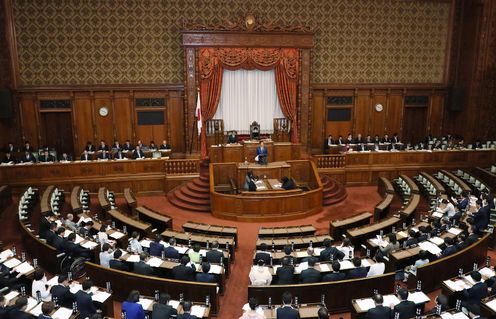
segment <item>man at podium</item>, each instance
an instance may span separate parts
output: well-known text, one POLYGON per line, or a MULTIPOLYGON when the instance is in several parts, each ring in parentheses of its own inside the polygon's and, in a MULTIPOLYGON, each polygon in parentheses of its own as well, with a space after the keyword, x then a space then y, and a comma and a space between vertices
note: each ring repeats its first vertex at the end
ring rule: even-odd
POLYGON ((257 155, 255 159, 259 164, 266 165, 267 163, 268 151, 266 147, 265 148, 264 143, 265 142, 261 141, 259 147, 256 148, 256 153, 257 155))

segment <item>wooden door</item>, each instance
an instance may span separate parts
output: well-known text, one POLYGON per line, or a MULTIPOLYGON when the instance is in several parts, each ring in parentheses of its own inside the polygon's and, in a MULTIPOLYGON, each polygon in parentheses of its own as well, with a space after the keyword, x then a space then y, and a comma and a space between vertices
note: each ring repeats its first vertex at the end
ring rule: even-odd
POLYGON ((71 112, 41 112, 42 138, 42 143, 52 149, 52 148, 56 150, 59 157, 64 152, 74 155, 74 145, 71 112))
POLYGON ((421 142, 426 137, 427 133, 426 129, 427 123, 428 108, 423 106, 418 107, 405 107, 403 119, 403 134, 401 138, 404 143, 412 142, 412 144, 421 142))

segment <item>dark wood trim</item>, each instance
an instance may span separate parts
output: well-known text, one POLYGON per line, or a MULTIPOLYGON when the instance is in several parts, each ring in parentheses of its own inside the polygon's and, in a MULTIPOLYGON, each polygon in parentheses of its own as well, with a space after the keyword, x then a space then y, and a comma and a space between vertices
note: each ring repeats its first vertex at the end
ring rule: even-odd
POLYGON ((5 16, 5 26, 6 38, 9 48, 11 71, 11 88, 15 89, 21 84, 17 49, 16 38, 15 25, 13 11, 13 0, 4 0, 5 16))
POLYGON ((280 32, 241 32, 237 31, 233 32, 227 31, 182 31, 182 44, 186 47, 203 47, 207 46, 212 47, 276 47, 280 48, 287 47, 305 48, 310 49, 314 47, 314 33, 280 32))
POLYGON ((405 90, 412 89, 419 90, 417 89, 436 90, 447 90, 447 85, 440 83, 376 83, 364 83, 350 84, 342 83, 344 84, 336 83, 311 83, 311 90, 342 90, 365 89, 373 89, 377 90, 384 89, 403 89, 405 90))
POLYGON ((444 64, 443 79, 442 83, 445 85, 449 85, 450 75, 450 67, 451 65, 453 38, 455 22, 456 12, 456 0, 451 0, 451 4, 449 20, 448 27, 448 33, 446 42, 445 55, 444 64))
POLYGON ((94 85, 58 85, 52 86, 22 86, 17 88, 17 92, 52 92, 65 91, 63 92, 72 91, 117 91, 134 90, 138 91, 140 90, 144 90, 148 91, 153 90, 161 91, 166 90, 184 90, 184 84, 96 84, 94 85))

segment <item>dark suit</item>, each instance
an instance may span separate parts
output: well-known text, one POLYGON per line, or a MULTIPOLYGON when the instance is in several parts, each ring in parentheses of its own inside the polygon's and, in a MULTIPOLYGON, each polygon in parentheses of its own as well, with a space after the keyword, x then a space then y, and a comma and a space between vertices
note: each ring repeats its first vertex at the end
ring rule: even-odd
POLYGON ((102 153, 98 154, 98 159, 102 159, 102 160, 106 159, 108 160, 112 159, 112 157, 110 153, 106 152, 105 153, 101 152, 102 153))
POLYGON ((4 156, 3 161, 2 159, 2 163, 7 163, 11 162, 16 163, 16 160, 14 156, 12 154, 10 157, 4 156))
POLYGON ((267 159, 268 155, 267 147, 265 145, 263 148, 259 146, 259 147, 256 148, 256 153, 258 157, 259 155, 258 162, 261 164, 265 164, 267 163, 267 159))
POLYGON ((307 268, 300 273, 300 282, 303 283, 313 283, 320 282, 321 278, 321 273, 317 270, 313 268, 307 268))
POLYGON ((58 250, 56 251, 63 251, 65 243, 65 239, 62 237, 58 235, 57 235, 53 238, 52 242, 52 246, 58 250))
POLYGON ((140 158, 144 158, 145 156, 144 152, 140 150, 141 151, 134 150, 133 153, 133 158, 136 159, 140 158))
POLYGON ((156 256, 160 257, 162 254, 162 250, 163 252, 165 248, 163 244, 155 242, 151 242, 150 244, 149 253, 152 256, 156 256))
POLYGON ((65 287, 59 284, 52 287, 50 291, 52 295, 52 298, 56 297, 58 300, 59 305, 64 306, 62 307, 72 308, 72 303, 76 300, 75 295, 70 292, 70 288, 69 287, 65 287))
POLYGON ((9 319, 32 319, 31 315, 28 314, 18 309, 12 309, 9 313, 9 319))
POLYGON ((80 158, 81 161, 87 161, 92 160, 92 156, 89 154, 82 154, 80 158))
POLYGON ((116 154, 115 152, 114 159, 123 159, 127 158, 127 156, 121 152, 117 152, 116 154))
POLYGON ((189 313, 184 313, 182 314, 178 314, 176 318, 177 319, 197 319, 197 317, 193 315, 192 315, 189 313))
POLYGON ((442 252, 442 256, 447 256, 452 254, 456 252, 457 251, 457 247, 454 245, 453 245, 446 247, 442 252))
POLYGON ((294 267, 290 265, 284 265, 280 267, 278 267, 276 272, 277 278, 277 284, 285 285, 288 284, 293 284, 295 283, 294 276, 294 267))
POLYGON ((143 261, 139 261, 139 262, 134 263, 134 272, 138 274, 150 276, 152 276, 154 275, 154 271, 152 267, 144 262, 143 261))
POLYGON ((91 296, 87 293, 81 290, 80 289, 75 295, 77 303, 77 308, 80 314, 79 317, 82 318, 90 317, 94 314, 96 313, 96 309, 93 303, 91 296))
POLYGON ((399 313, 399 319, 406 319, 410 318, 415 317, 416 313, 416 305, 413 301, 403 300, 398 304, 394 307, 392 315, 393 315, 394 317, 395 313, 399 313))
POLYGON ((91 144, 89 146, 88 144, 85 148, 86 151, 91 152, 95 152, 95 146, 91 144))
POLYGON ((30 155, 25 155, 21 158, 21 162, 25 163, 28 162, 36 163, 36 160, 32 154, 28 154, 30 155))
POLYGON ((181 265, 176 266, 172 269, 172 273, 173 279, 180 280, 190 281, 194 281, 195 279, 195 270, 191 267, 180 264, 181 265))
POLYGON ((373 308, 369 309, 366 315, 366 318, 369 319, 381 319, 390 318, 391 312, 389 307, 385 307, 385 306, 380 305, 373 308))
POLYGON ((167 319, 171 317, 171 315, 177 315, 177 310, 172 307, 173 306, 162 304, 157 303, 153 305, 153 306, 151 319, 167 319))
POLYGON ((171 146, 168 144, 161 144, 160 146, 160 150, 164 150, 171 149, 171 146))
POLYGON ((329 273, 323 276, 322 281, 327 282, 338 281, 346 279, 346 275, 345 273, 337 272, 331 272, 333 273, 329 273))
POLYGON ((255 256, 255 259, 258 263, 258 260, 263 260, 265 264, 266 265, 270 265, 270 254, 266 252, 260 251, 258 252, 257 252, 255 256))
POLYGON ((327 261, 331 260, 330 256, 332 255, 333 256, 333 260, 342 260, 345 256, 345 254, 336 248, 332 246, 321 251, 320 256, 320 261, 327 261))
POLYGON ((40 218, 39 229, 39 233, 40 237, 46 239, 47 235, 50 231, 51 223, 46 217, 42 217, 40 218))
POLYGON ((279 319, 299 319, 300 317, 298 310, 293 308, 289 306, 285 306, 278 308, 276 312, 276 318, 279 319))
POLYGON ((176 259, 180 259, 180 255, 178 251, 174 247, 170 246, 164 249, 165 258, 176 259))
POLYGON ((347 278, 350 279, 361 278, 365 278, 367 274, 368 271, 366 267, 358 267, 350 270, 347 274, 347 278))
POLYGON ((68 255, 74 257, 83 257, 88 258, 90 255, 90 250, 85 248, 80 245, 73 242, 67 241, 65 241, 65 243, 63 247, 64 252, 68 255))
POLYGON ((222 251, 216 250, 211 250, 206 253, 206 260, 210 263, 220 263, 221 261, 221 257, 222 259, 224 255, 222 251))
POLYGON ((478 233, 480 233, 488 226, 490 213, 489 204, 485 206, 480 208, 473 218, 474 218, 474 225, 478 233))
POLYGON ((110 268, 119 270, 124 271, 128 271, 130 270, 128 265, 127 263, 116 259, 113 259, 109 261, 109 264, 110 268))
POLYGON ((480 306, 480 300, 488 296, 488 288, 486 283, 483 282, 479 282, 475 284, 475 285, 468 289, 464 290, 465 302, 466 304, 471 305, 475 305, 480 306))
POLYGON ((215 283, 217 282, 216 278, 214 274, 206 273, 197 273, 196 276, 196 281, 199 282, 211 283, 215 283))
POLYGON ((55 160, 56 159, 52 156, 50 155, 44 156, 46 155, 43 155, 39 157, 39 161, 42 162, 54 162, 55 160))

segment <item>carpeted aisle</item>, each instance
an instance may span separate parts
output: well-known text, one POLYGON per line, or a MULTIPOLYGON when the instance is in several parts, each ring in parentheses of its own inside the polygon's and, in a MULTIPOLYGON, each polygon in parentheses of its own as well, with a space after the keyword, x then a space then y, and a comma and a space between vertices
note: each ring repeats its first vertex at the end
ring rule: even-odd
MULTIPOLYGON (((321 213, 301 219, 290 221, 279 221, 259 223, 235 222, 216 218, 207 213, 188 212, 171 205, 166 198, 157 196, 149 197, 138 197, 138 205, 144 205, 169 215, 173 218, 173 225, 175 230, 182 230, 182 224, 188 221, 192 221, 222 225, 235 225, 238 229, 238 247, 236 253, 236 260, 232 266, 230 279, 226 281, 226 291, 220 300, 220 312, 217 318, 224 319, 239 318, 242 313, 241 308, 247 301, 247 287, 249 283, 248 277, 258 232, 259 226, 284 226, 310 224, 316 227, 319 234, 328 233, 329 221, 333 219, 342 218, 363 211, 373 211, 374 207, 381 199, 375 186, 368 187, 347 187, 348 195, 346 200, 340 204, 325 208, 321 213)), ((334 315, 330 318, 338 318, 342 316, 334 315)), ((259 301, 265 304, 266 301, 259 301)))

